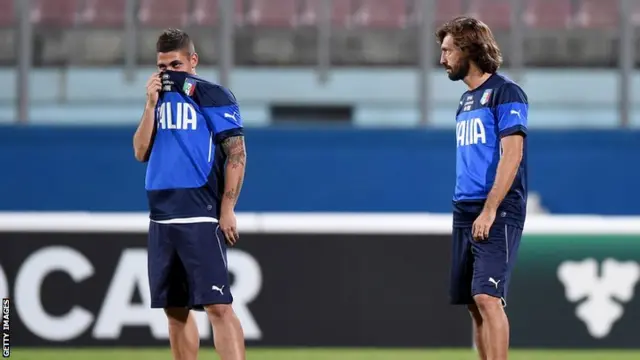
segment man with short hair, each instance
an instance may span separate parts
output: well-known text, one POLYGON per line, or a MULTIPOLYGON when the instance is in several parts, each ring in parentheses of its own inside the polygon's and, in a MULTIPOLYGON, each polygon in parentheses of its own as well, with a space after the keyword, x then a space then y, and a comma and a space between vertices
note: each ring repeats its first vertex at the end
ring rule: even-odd
POLYGON ((226 248, 239 241, 234 210, 243 183, 246 160, 242 121, 236 99, 229 90, 198 77, 195 70, 199 60, 193 43, 186 32, 169 28, 159 36, 157 43, 157 71, 147 81, 145 110, 133 140, 135 159, 148 163, 145 183, 150 209, 150 222, 148 242, 148 265, 152 308, 163 308, 168 319, 171 350, 175 360, 197 360, 199 335, 191 309, 205 310, 213 327, 215 348, 223 360, 245 360, 244 336, 241 325, 233 310, 227 263, 226 248))

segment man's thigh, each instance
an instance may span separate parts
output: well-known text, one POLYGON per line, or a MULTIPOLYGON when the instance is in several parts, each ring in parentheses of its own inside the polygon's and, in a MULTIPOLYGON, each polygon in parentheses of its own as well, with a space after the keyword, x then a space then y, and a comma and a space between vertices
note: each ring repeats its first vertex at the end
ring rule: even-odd
POLYGON ((172 225, 151 222, 149 227, 148 244, 148 271, 152 308, 181 307, 186 307, 188 304, 187 279, 184 267, 178 256, 176 250, 171 241, 172 235, 172 225))
POLYGON ((234 300, 231 293, 227 261, 227 250, 224 237, 217 223, 195 223, 193 224, 178 224, 174 225, 180 234, 172 240, 185 269, 188 281, 189 307, 200 311, 204 305, 221 304, 230 304, 234 300))
POLYGON ((467 305, 473 303, 471 288, 473 277, 473 257, 471 251, 471 242, 473 241, 471 235, 471 226, 467 227, 454 227, 452 239, 452 258, 450 272, 450 300, 451 304, 460 305, 467 305))
POLYGON ((500 223, 493 225, 490 231, 488 240, 480 241, 473 241, 471 251, 473 255, 473 278, 471 291, 473 296, 480 294, 484 294, 500 298, 506 306, 507 293, 511 275, 515 262, 522 234, 522 229, 518 227, 500 223))

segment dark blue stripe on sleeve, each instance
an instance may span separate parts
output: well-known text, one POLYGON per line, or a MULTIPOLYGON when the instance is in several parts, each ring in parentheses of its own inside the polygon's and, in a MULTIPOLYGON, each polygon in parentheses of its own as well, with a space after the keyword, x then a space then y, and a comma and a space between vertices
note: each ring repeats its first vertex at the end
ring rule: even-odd
POLYGON ((512 135, 519 134, 520 134, 526 137, 527 134, 527 130, 525 126, 520 125, 516 125, 500 131, 499 136, 501 138, 512 135))
POLYGON ((214 140, 216 144, 218 144, 225 140, 225 139, 236 136, 243 136, 244 134, 243 129, 241 128, 233 128, 221 132, 216 134, 214 140))

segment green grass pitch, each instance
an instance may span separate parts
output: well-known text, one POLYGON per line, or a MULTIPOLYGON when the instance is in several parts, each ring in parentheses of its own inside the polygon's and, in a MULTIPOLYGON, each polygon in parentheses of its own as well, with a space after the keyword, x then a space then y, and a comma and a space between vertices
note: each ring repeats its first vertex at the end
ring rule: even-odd
MULTIPOLYGON (((416 350, 394 349, 278 349, 267 349, 250 348, 246 357, 250 360, 437 360, 473 360, 477 359, 472 350, 416 350)), ((172 360, 168 349, 51 349, 27 349, 13 348, 10 359, 18 360, 172 360)), ((582 351, 564 350, 513 350, 510 356, 511 360, 636 360, 640 359, 640 351, 604 351, 586 350, 582 351)), ((200 353, 199 360, 218 359, 212 349, 203 349, 200 353)))

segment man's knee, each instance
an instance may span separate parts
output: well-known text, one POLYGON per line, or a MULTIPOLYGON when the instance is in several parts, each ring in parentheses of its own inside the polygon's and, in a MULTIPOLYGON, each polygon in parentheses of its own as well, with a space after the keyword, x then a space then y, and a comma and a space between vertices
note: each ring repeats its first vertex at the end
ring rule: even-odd
POLYGON ((475 306, 480 314, 484 314, 491 313, 497 311, 503 311, 503 305, 501 299, 490 295, 484 294, 478 294, 473 297, 474 298, 475 306))
POLYGON ((482 322, 482 316, 478 307, 476 304, 468 304, 467 307, 474 323, 480 325, 482 322))
POLYGON ((189 315, 189 308, 173 307, 170 308, 165 308, 164 311, 167 317, 170 326, 183 326, 187 323, 189 315))
POLYGON ((229 304, 215 304, 209 305, 204 306, 205 310, 210 318, 215 320, 216 319, 225 319, 233 316, 234 314, 232 306, 229 304))

